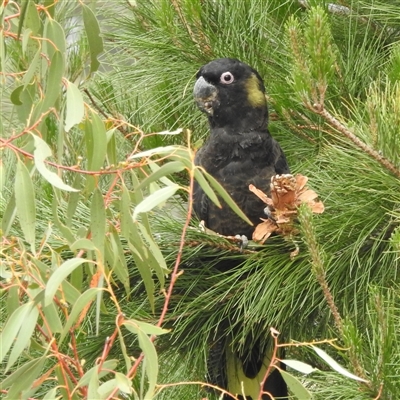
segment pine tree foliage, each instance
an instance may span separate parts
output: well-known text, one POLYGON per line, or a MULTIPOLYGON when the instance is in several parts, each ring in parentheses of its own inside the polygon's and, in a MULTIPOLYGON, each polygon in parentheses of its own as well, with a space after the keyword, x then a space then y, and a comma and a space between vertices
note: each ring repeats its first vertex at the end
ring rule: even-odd
POLYGON ((198 382, 204 382, 209 348, 222 330, 234 349, 243 349, 249 340, 271 341, 270 327, 279 330, 279 343, 286 343, 286 358, 300 360, 318 369, 307 375, 288 369, 316 399, 396 399, 400 390, 400 280, 400 5, 397 0, 385 1, 170 0, 94 2, 90 4, 26 0, 17 7, 10 1, 0 7, 5 29, 0 32, 0 65, 2 73, 2 118, 1 211, 3 236, 1 258, 3 343, 10 344, 2 356, 2 393, 30 398, 110 398, 112 392, 131 398, 183 399, 218 398, 221 392, 206 392, 198 382), (325 204, 325 213, 313 217, 305 207, 299 211, 298 234, 291 242, 275 235, 262 247, 253 243, 242 253, 235 243, 201 231, 193 219, 180 250, 182 230, 186 222, 192 151, 207 135, 206 119, 193 107, 192 90, 195 74, 200 66, 217 57, 236 57, 256 68, 266 83, 270 113, 270 131, 284 149, 293 172, 309 176, 309 183, 325 204), (348 371, 368 382, 354 380, 333 370, 330 360, 316 355, 310 346, 313 341, 348 371), (164 275, 182 257, 162 327, 155 326, 161 317, 171 276, 164 275), (62 176, 64 184, 81 192, 68 192, 52 174, 34 172, 43 165, 62 176), (134 380, 129 372, 143 351, 147 358, 134 380), (132 220, 132 210, 146 199, 155 203, 132 220), (71 271, 53 294, 49 285, 69 267, 71 271), (67 371, 62 354, 77 362, 76 371, 67 371), (186 128, 192 133, 154 135, 150 133, 186 128), (99 20, 104 52, 100 53, 94 15, 99 20), (42 140, 51 151, 52 158, 37 150, 42 140), (82 305, 81 321, 71 312, 77 303, 82 305), (32 332, 19 330, 24 314, 32 332), (86 111, 79 119, 69 100, 86 111), (232 270, 222 267, 237 259, 242 263, 232 270), (72 128, 66 133, 64 122, 68 111, 72 128), (48 41, 68 55, 61 58, 48 41), (23 388, 16 375, 27 373, 23 388), (129 161, 126 155, 137 153, 144 155, 129 161), (290 254, 297 245, 300 253, 291 259, 290 254))
MULTIPOLYGON (((122 51, 133 63, 129 69, 124 61, 112 83, 117 87, 119 78, 137 94, 141 108, 129 116, 150 131, 174 126, 190 127, 195 138, 205 137, 204 121, 191 105, 191 85, 196 68, 211 59, 219 57, 236 57, 254 66, 265 79, 271 111, 270 129, 282 144, 294 171, 304 173, 326 204, 326 211, 321 217, 304 219, 299 256, 290 261, 290 245, 276 238, 255 254, 232 255, 196 238, 193 243, 203 243, 201 248, 190 246, 185 251, 185 272, 177 283, 177 302, 171 317, 175 322, 172 336, 191 362, 193 358, 203 361, 209 343, 204 340, 213 336, 221 324, 239 348, 249 335, 266 337, 270 325, 281 330, 284 338, 302 341, 334 337, 350 352, 339 351, 336 355, 348 368, 374 383, 362 386, 361 395, 355 384, 348 381, 329 387, 336 378, 327 378, 328 385, 322 385, 318 377, 310 386, 320 398, 367 398, 381 392, 382 398, 394 398, 399 361, 396 355, 398 344, 389 332, 398 326, 396 294, 398 278, 399 166, 399 111, 398 48, 399 44, 398 3, 358 2, 339 4, 319 2, 255 2, 161 1, 150 4, 145 2, 132 7, 131 14, 115 20, 116 27, 110 38, 113 45, 120 42, 122 51), (216 253, 220 257, 238 257, 243 260, 242 267, 234 271, 212 271, 216 253), (378 364, 383 356, 394 369, 387 376, 378 364), (332 297, 339 321, 335 319, 327 301, 328 292, 332 297), (389 336, 393 341, 391 351, 383 344, 389 336)), ((120 100, 118 89, 112 99, 108 92, 106 105, 120 100)), ((160 235, 168 241, 170 227, 160 235)))

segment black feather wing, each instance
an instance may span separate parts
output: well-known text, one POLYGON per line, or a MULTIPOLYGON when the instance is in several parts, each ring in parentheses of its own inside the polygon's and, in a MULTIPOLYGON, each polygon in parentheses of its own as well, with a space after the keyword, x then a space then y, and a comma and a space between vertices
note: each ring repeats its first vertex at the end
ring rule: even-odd
MULTIPOLYGON (((266 193, 269 193, 270 180, 273 175, 286 173, 290 172, 284 153, 278 143, 266 132, 251 132, 248 138, 239 142, 222 143, 213 141, 213 135, 196 156, 195 163, 204 167, 224 188, 238 205, 255 225, 259 223, 261 217, 265 217, 264 210, 265 204, 248 190, 250 183, 266 193)), ((196 182, 194 190, 194 210, 198 218, 205 221, 206 227, 224 235, 244 235, 251 237, 254 227, 250 226, 239 217, 221 200, 223 205, 222 210, 211 202, 200 186, 196 182)), ((218 131, 218 139, 224 136, 218 131)))

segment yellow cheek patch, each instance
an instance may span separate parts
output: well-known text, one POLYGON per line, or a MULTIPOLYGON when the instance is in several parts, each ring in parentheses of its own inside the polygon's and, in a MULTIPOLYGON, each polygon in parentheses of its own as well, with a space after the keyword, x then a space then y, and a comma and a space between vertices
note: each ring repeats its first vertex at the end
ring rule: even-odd
POLYGON ((259 80, 255 74, 251 74, 251 75, 247 80, 245 83, 246 93, 247 91, 247 97, 249 104, 253 107, 260 107, 265 105, 266 101, 265 95, 264 94, 260 88, 259 84, 259 80))

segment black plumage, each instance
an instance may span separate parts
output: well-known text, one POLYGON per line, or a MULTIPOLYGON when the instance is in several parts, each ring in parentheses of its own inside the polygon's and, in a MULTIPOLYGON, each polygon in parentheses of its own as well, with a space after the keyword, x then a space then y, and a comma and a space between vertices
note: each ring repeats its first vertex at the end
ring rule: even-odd
MULTIPOLYGON (((195 184, 193 199, 194 210, 198 218, 204 221, 207 228, 223 235, 244 235, 251 239, 254 228, 260 221, 260 217, 267 217, 264 213, 265 204, 249 191, 249 184, 253 184, 264 192, 269 193, 270 178, 274 175, 290 172, 285 156, 279 144, 268 132, 268 112, 264 85, 259 73, 246 64, 235 59, 225 58, 215 60, 202 67, 197 73, 194 94, 197 105, 208 116, 210 134, 205 144, 196 154, 195 163, 201 166, 220 183, 255 226, 250 225, 238 217, 224 202, 221 210, 208 197, 199 185, 195 184)), ((268 362, 265 357, 268 352, 265 346, 260 346, 260 340, 253 341, 246 354, 229 354, 229 343, 222 338, 210 349, 209 374, 211 381, 230 390, 238 385, 229 382, 229 376, 240 375, 235 367, 227 365, 240 363, 244 376, 256 381, 253 387, 258 393, 262 370, 268 362), (217 350, 221 353, 221 343, 225 343, 225 350, 222 354, 216 355, 217 350)), ((268 378, 264 388, 275 397, 287 398, 287 387, 279 373, 276 369, 268 378)), ((253 398, 245 392, 247 400, 253 398)))
MULTIPOLYGON (((194 90, 194 96, 199 108, 207 114, 210 127, 210 136, 204 145, 196 154, 195 163, 204 167, 206 171, 215 177, 254 224, 260 223, 260 217, 265 217, 264 210, 265 204, 249 191, 248 187, 251 183, 268 194, 271 175, 289 173, 289 168, 284 154, 279 144, 268 132, 268 112, 263 81, 258 73, 246 64, 234 59, 225 58, 215 60, 204 66, 199 70, 194 90)), ((212 203, 200 186, 196 183, 194 193, 194 211, 200 220, 204 220, 206 227, 223 235, 245 235, 250 238, 254 228, 241 219, 225 204, 222 210, 212 203)))

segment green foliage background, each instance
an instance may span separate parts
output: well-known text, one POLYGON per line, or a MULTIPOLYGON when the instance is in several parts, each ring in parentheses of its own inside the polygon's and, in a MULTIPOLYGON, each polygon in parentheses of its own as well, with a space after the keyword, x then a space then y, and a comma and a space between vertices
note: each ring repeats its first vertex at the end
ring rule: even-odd
POLYGON ((216 332, 222 329, 239 349, 249 337, 268 339, 270 326, 281 331, 280 342, 337 339, 338 348, 323 347, 338 363, 369 382, 364 384, 335 373, 306 346, 288 347, 287 356, 315 365, 320 371, 297 376, 315 399, 395 399, 400 389, 399 290, 400 230, 400 6, 399 1, 301 1, 179 0, 91 2, 36 2, 31 0, 2 7, 1 58, 2 84, 2 137, 1 206, 3 239, 1 256, 3 344, 3 390, 8 399, 17 394, 25 398, 108 398, 114 389, 132 398, 200 399, 206 393, 197 385, 182 385, 165 388, 154 384, 204 380, 207 352, 216 332), (180 269, 162 327, 155 327, 161 315, 172 270, 180 252, 181 235, 185 225, 189 178, 194 172, 191 152, 186 146, 197 148, 208 134, 205 118, 194 106, 191 92, 198 67, 217 57, 236 57, 254 66, 265 80, 270 108, 270 129, 285 151, 293 172, 309 176, 309 183, 323 201, 327 210, 320 217, 300 214, 299 255, 292 260, 289 255, 295 244, 274 236, 265 246, 240 253, 230 242, 199 232, 194 221, 185 236, 180 269), (56 354, 65 354, 84 366, 66 379, 62 372, 66 370, 56 354), (242 266, 226 272, 213 267, 222 259, 242 259, 242 266), (68 329, 79 319, 70 310, 91 305, 72 335, 68 329), (146 357, 133 381, 128 372, 142 351, 146 357), (183 145, 164 149, 128 161, 126 156, 162 146, 183 145), (154 204, 133 220, 132 211, 149 201, 151 195, 154 204), (48 378, 33 388, 26 388, 47 370, 57 383, 48 378), (100 358, 113 373, 105 375, 92 366, 100 358), (190 134, 150 134, 179 128, 191 130, 190 134), (22 388, 16 379, 30 367, 31 374, 22 388), (56 172, 63 183, 81 191, 72 193, 48 172, 56 172), (53 155, 37 150, 40 137, 53 155), (117 336, 104 357, 106 337, 117 336), (53 337, 58 348, 48 350, 49 337, 53 337), (161 335, 153 345, 149 339, 152 334, 161 335), (125 322, 115 329, 123 312, 125 322), (85 389, 75 390, 78 380, 85 389), (97 18, 102 39, 97 35, 97 18), (67 133, 66 120, 73 126, 67 133))

